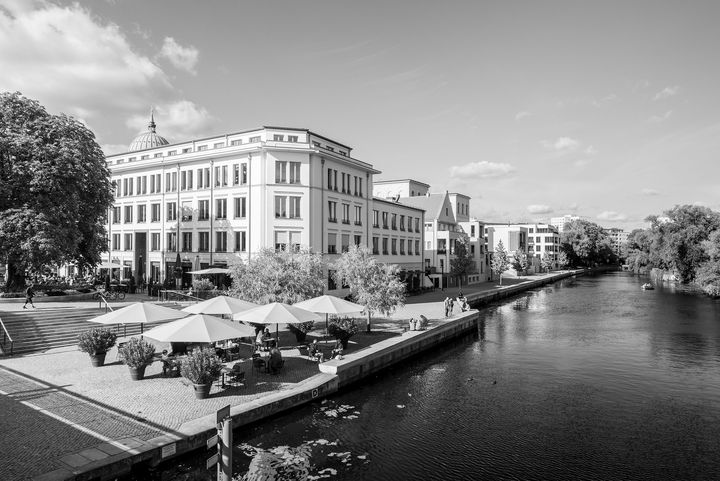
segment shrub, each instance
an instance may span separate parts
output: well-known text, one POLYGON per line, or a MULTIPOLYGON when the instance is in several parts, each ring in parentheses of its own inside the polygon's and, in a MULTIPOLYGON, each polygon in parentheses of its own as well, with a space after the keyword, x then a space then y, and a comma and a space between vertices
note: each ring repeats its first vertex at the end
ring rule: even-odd
POLYGON ((196 349, 183 359, 180 370, 183 377, 184 377, 194 384, 210 384, 221 374, 222 364, 214 349, 210 348, 204 348, 202 349, 196 349))
POLYGON ((151 343, 140 338, 132 338, 119 349, 119 353, 122 359, 123 363, 132 368, 142 368, 147 366, 153 362, 155 351, 155 346, 151 343))
POLYGON ((193 281, 192 285, 193 291, 207 291, 215 289, 215 285, 207 278, 202 278, 193 281))
POLYGON ((305 341, 308 332, 312 329, 314 325, 314 321, 310 321, 299 324, 289 324, 288 327, 290 331, 294 334, 298 343, 301 343, 305 341))
POLYGON ((116 341, 117 335, 109 329, 105 328, 93 328, 78 335, 78 346, 81 351, 93 355, 107 352, 110 348, 114 346, 116 341))
POLYGON ((328 329, 329 334, 333 336, 336 339, 340 340, 344 348, 346 348, 348 340, 360 330, 354 319, 346 318, 339 318, 330 322, 328 329))

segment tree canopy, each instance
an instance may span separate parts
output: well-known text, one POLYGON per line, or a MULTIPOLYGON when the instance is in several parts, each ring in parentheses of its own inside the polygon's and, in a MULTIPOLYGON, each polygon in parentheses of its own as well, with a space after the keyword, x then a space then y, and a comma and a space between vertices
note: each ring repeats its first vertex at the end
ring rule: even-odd
POLYGON ((495 248, 494 252, 492 253, 491 268, 492 272, 499 276, 499 282, 502 286, 502 273, 506 271, 510 266, 510 260, 507 252, 501 239, 495 248))
POLYGON ((325 286, 323 280, 323 266, 320 254, 314 253, 305 248, 275 251, 274 249, 266 248, 254 254, 247 263, 239 263, 230 267, 230 274, 233 281, 229 291, 232 296, 251 302, 262 304, 273 302, 280 302, 291 304, 322 295, 325 286))
POLYGON ((530 261, 526 252, 522 250, 516 250, 513 255, 513 259, 512 264, 513 268, 517 271, 518 274, 526 272, 530 265, 530 261))
POLYGON ((11 289, 23 285, 25 270, 40 271, 44 266, 75 262, 80 267, 96 264, 106 247, 104 224, 113 199, 110 175, 102 151, 95 140, 94 134, 81 123, 67 115, 51 115, 36 101, 27 98, 18 93, 0 93, 0 262, 7 262, 9 269, 6 288, 11 289))
POLYGON ((450 275, 460 278, 474 272, 475 266, 474 257, 469 248, 470 240, 466 234, 461 234, 455 241, 454 258, 450 258, 450 275))
POLYGON ((372 312, 379 312, 385 315, 392 313, 396 307, 404 305, 405 295, 405 285, 399 278, 397 265, 379 263, 366 247, 351 246, 348 251, 343 253, 334 264, 334 279, 338 285, 347 285, 355 302, 366 307, 368 317, 367 332, 371 331, 370 321, 372 312))
POLYGON ((572 265, 589 267, 600 264, 609 264, 616 262, 617 258, 612 249, 612 244, 610 239, 602 227, 597 224, 582 219, 578 219, 565 224, 563 232, 561 236, 561 251, 566 254, 568 262, 572 265))

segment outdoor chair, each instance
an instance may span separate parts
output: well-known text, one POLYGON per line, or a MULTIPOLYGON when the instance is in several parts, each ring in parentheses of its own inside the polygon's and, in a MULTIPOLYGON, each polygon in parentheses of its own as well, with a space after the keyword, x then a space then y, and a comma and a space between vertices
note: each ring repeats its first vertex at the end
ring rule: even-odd
POLYGON ((245 385, 245 373, 242 369, 242 365, 240 363, 236 363, 233 367, 230 376, 229 383, 233 385, 240 384, 245 385))
POLYGON ((264 359, 263 360, 260 356, 256 357, 254 355, 252 361, 253 369, 259 372, 266 369, 266 363, 264 359))

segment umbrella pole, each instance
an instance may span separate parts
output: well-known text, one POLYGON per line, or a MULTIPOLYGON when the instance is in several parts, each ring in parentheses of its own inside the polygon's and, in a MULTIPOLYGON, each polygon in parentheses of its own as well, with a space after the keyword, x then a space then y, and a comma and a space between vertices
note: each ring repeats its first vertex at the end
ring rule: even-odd
POLYGON ((280 324, 276 323, 276 332, 277 346, 279 349, 279 325, 280 324))
POLYGON ((327 312, 326 315, 326 333, 325 337, 328 338, 329 336, 329 331, 328 318, 329 314, 327 312))

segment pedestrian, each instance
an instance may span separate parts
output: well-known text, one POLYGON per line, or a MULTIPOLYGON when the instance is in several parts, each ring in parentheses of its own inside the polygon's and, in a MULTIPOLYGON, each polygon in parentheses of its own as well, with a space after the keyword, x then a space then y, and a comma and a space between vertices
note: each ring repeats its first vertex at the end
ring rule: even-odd
POLYGON ((450 298, 448 297, 447 296, 444 302, 445 314, 446 319, 448 316, 449 318, 450 306, 450 298))
POLYGON ((28 301, 32 307, 35 308, 34 304, 32 299, 34 296, 33 284, 31 283, 27 288, 25 293, 26 295, 25 299, 25 303, 23 307, 23 309, 27 309, 27 307, 28 301))
POLYGON ((449 313, 448 317, 451 316, 452 316, 454 307, 454 302, 453 298, 448 298, 449 304, 449 313))

